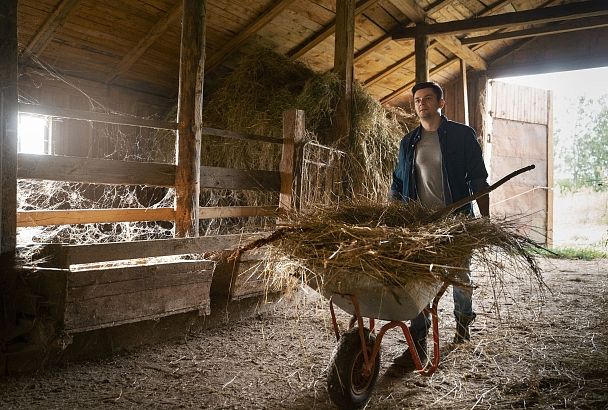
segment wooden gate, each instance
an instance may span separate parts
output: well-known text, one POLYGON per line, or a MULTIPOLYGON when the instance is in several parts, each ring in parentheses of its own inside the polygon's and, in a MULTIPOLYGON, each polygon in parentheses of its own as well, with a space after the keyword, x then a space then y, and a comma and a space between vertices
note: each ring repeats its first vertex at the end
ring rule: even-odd
POLYGON ((518 218, 525 233, 535 240, 548 246, 552 244, 553 173, 552 130, 552 97, 550 91, 531 88, 491 80, 488 90, 491 104, 489 119, 485 124, 486 136, 484 147, 484 154, 490 169, 490 181, 496 181, 514 170, 530 164, 535 164, 536 168, 508 182, 491 194, 491 214, 499 217, 518 218))

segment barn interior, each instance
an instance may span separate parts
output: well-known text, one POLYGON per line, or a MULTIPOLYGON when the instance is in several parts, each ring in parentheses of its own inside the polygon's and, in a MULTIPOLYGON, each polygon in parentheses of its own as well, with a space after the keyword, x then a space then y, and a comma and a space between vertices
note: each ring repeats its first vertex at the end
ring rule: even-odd
POLYGON ((266 283, 255 268, 264 254, 247 252, 234 262, 216 256, 274 229, 282 211, 353 195, 384 198, 399 139, 414 123, 410 89, 416 82, 434 80, 445 86, 448 118, 474 126, 491 168, 491 179, 497 179, 515 168, 535 162, 536 170, 497 194, 496 212, 529 212, 534 238, 550 247, 552 238, 552 148, 551 97, 548 91, 512 87, 491 80, 498 77, 608 66, 608 4, 603 0, 254 0, 247 3, 227 0, 7 0, 0 3, 0 28, 1 256, 2 344, 0 354, 0 375, 28 372, 82 353, 84 340, 93 352, 108 352, 90 339, 129 343, 151 341, 127 336, 158 320, 176 327, 221 315, 226 306, 235 311, 253 306, 268 295, 266 283), (36 137, 17 131, 24 118, 43 119, 41 149, 34 153, 22 150, 23 141, 36 137), (516 203, 501 200, 517 196, 516 203))

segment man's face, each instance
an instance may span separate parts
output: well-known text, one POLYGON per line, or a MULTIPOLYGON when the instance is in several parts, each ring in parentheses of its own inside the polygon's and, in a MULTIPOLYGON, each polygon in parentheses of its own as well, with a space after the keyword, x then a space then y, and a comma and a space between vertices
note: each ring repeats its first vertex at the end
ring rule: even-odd
POLYGON ((414 95, 414 101, 416 114, 422 119, 428 119, 441 114, 441 108, 442 110, 446 102, 443 99, 439 100, 436 95, 431 88, 426 88, 415 91, 417 92, 414 95))

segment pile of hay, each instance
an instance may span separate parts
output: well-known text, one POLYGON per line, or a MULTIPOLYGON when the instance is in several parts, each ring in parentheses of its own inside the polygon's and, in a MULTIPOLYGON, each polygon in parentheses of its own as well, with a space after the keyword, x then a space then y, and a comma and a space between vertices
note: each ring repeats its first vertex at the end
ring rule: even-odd
MULTIPOLYGON (((268 49, 260 47, 242 58, 236 68, 216 85, 206 98, 204 116, 206 126, 277 137, 282 137, 282 113, 290 109, 300 109, 305 111, 305 120, 308 138, 313 138, 321 144, 346 152, 349 157, 344 163, 349 167, 342 172, 352 194, 372 198, 384 198, 388 190, 400 140, 411 125, 414 117, 404 112, 385 109, 356 82, 353 91, 353 128, 349 141, 339 141, 334 131, 333 121, 340 94, 340 82, 334 73, 316 73, 300 62, 293 61, 268 49), (405 124, 404 119, 411 119, 410 124, 405 124)), ((203 137, 202 156, 206 166, 226 166, 248 169, 277 169, 280 158, 280 148, 254 142, 233 141, 207 136, 203 137)))
POLYGON ((246 250, 269 244, 274 251, 274 259, 278 260, 287 255, 300 263, 308 274, 303 280, 308 283, 313 280, 321 285, 341 279, 356 281, 363 275, 391 286, 406 287, 412 281, 446 281, 451 284, 462 285, 458 273, 473 254, 476 272, 481 269, 499 281, 503 271, 515 271, 542 286, 543 281, 534 255, 539 246, 531 240, 515 231, 515 224, 507 220, 474 219, 460 214, 452 214, 432 220, 433 214, 415 202, 406 203, 394 202, 387 204, 364 202, 352 202, 334 207, 319 208, 314 212, 291 214, 288 222, 269 236, 248 245, 246 250))

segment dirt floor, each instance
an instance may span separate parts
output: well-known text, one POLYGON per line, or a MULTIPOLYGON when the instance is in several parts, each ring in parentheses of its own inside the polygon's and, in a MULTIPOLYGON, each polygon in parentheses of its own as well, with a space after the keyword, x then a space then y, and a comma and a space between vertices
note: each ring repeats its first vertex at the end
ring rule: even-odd
MULTIPOLYGON (((450 343, 454 328, 449 293, 440 302, 440 333, 442 337, 442 362, 438 371, 431 377, 396 371, 391 365, 392 358, 404 349, 403 337, 395 330, 390 330, 382 345, 382 363, 378 383, 367 409, 412 408, 448 409, 571 408, 608 409, 608 260, 578 261, 549 260, 542 262, 546 282, 550 289, 543 298, 528 284, 516 283, 509 286, 498 311, 488 289, 480 288, 475 297, 478 318, 474 324, 471 343, 455 346, 450 343)), ((288 300, 262 307, 256 316, 217 328, 191 333, 181 340, 139 348, 100 361, 73 363, 37 374, 0 381, 0 409, 108 408, 333 409, 326 388, 326 368, 336 343, 326 302, 309 289, 288 300)), ((349 316, 341 314, 341 324, 346 325, 349 316)))

